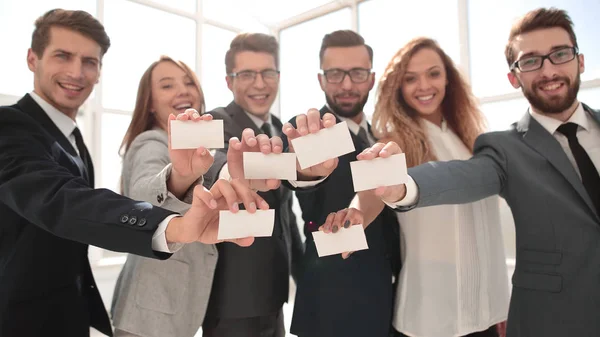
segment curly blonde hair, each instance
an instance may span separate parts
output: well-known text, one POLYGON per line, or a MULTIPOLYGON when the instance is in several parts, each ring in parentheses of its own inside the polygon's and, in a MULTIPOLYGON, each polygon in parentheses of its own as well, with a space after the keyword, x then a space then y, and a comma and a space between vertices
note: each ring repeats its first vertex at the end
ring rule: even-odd
POLYGON ((379 82, 376 104, 372 122, 374 134, 380 139, 387 141, 395 141, 405 152, 408 168, 437 159, 431 149, 431 145, 421 124, 419 114, 404 101, 401 88, 408 64, 412 57, 419 51, 423 49, 430 49, 438 53, 442 60, 446 71, 448 82, 444 99, 441 104, 442 114, 448 126, 452 129, 471 152, 476 138, 485 130, 485 119, 478 107, 478 103, 469 86, 451 59, 441 48, 435 40, 423 37, 419 37, 410 41, 395 54, 387 66, 379 82))

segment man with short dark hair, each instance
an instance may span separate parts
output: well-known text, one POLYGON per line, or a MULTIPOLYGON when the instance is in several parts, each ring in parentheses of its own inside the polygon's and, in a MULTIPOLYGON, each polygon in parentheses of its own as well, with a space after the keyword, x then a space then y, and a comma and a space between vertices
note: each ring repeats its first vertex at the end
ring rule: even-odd
MULTIPOLYGON (((374 83, 375 75, 372 71, 373 52, 361 36, 351 30, 341 30, 324 35, 319 55, 322 73, 318 74, 319 83, 325 94, 326 104, 320 111, 321 115, 333 112, 338 123, 343 121, 347 122, 356 151, 340 157, 338 165, 326 181, 313 190, 296 192, 305 224, 306 248, 304 259, 305 271, 298 283, 291 332, 301 337, 385 337, 390 335, 394 287, 392 279, 398 275, 400 262, 399 245, 399 226, 394 212, 384 211, 365 232, 369 249, 356 252, 344 261, 338 256, 318 257, 312 235, 331 213, 348 206, 355 194, 353 186, 350 164, 358 154, 376 142, 363 109, 374 83)), ((296 117, 290 122, 297 123, 296 117)))
MULTIPOLYGON (((203 326, 203 335, 207 337, 281 337, 285 335, 282 307, 288 298, 290 272, 296 279, 300 272, 303 249, 295 216, 292 210, 292 192, 277 181, 271 180, 248 180, 249 184, 275 209, 275 222, 272 237, 257 238, 252 246, 243 249, 227 244, 217 244, 219 255, 209 304, 203 326)), ((225 58, 227 84, 235 99, 227 106, 210 111, 214 118, 224 120, 225 148, 229 146, 228 139, 235 137, 242 139, 247 143, 272 141, 282 135, 282 122, 269 112, 277 94, 279 83, 278 56, 280 47, 273 36, 257 33, 247 33, 236 36, 231 43, 225 58)), ((213 165, 205 177, 205 184, 209 186, 218 179, 244 179, 242 160, 222 151, 217 151, 213 165)), ((319 178, 328 175, 335 166, 336 159, 303 170, 298 169, 298 182, 289 182, 296 187, 310 186, 320 182, 319 178)), ((289 146, 284 141, 282 151, 289 146)))
MULTIPOLYGON (((262 199, 239 182, 222 183, 210 191, 196 187, 192 207, 183 217, 149 203, 131 200, 106 189, 94 190, 94 173, 91 159, 75 121, 77 113, 99 79, 102 59, 111 44, 102 24, 86 12, 56 9, 48 12, 37 20, 26 62, 34 75, 34 90, 12 106, 0 107, 0 260, 0 337, 27 337, 50 336, 73 337, 90 336, 90 325, 106 335, 112 336, 111 324, 94 280, 87 254, 89 244, 116 251, 126 252, 158 259, 166 259, 181 246, 175 244, 197 241, 211 244, 216 241, 219 209, 225 209, 238 198, 220 187, 234 187, 236 194, 251 193, 257 206, 262 199)), ((202 165, 213 158, 206 156, 198 161, 202 165)))
MULTIPOLYGON (((507 337, 527 337, 600 336, 600 290, 598 286, 600 267, 600 113, 577 100, 581 74, 584 70, 584 57, 579 51, 571 19, 565 11, 554 8, 540 8, 529 12, 517 21, 511 31, 506 49, 506 57, 509 68, 508 78, 513 87, 521 89, 530 104, 527 113, 509 130, 482 134, 476 139, 473 156, 470 160, 428 163, 408 169, 409 178, 406 184, 379 188, 376 195, 368 191, 360 194, 358 206, 368 219, 373 213, 361 206, 369 204, 369 198, 379 198, 399 211, 408 211, 413 208, 447 204, 471 203, 497 194, 506 199, 514 217, 516 232, 516 266, 512 279, 513 285, 507 323, 507 337)), ((360 156, 360 160, 370 160, 380 156, 387 157, 402 151, 395 142, 375 145, 360 156)))

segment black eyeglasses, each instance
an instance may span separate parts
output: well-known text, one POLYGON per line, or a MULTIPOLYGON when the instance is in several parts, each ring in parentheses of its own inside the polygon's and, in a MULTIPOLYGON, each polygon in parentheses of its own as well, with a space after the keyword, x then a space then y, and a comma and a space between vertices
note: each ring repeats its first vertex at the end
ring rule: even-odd
POLYGON ((259 72, 251 70, 246 70, 234 73, 230 73, 229 76, 236 78, 243 82, 254 82, 256 79, 256 77, 259 73, 262 77, 263 81, 268 82, 275 82, 278 80, 280 72, 279 70, 271 69, 267 69, 259 72))
POLYGON ((344 81, 347 74, 353 83, 363 83, 368 80, 371 70, 362 68, 354 68, 347 71, 340 69, 335 68, 333 69, 324 70, 323 73, 328 83, 338 84, 344 81))
POLYGON ((552 64, 557 65, 566 63, 573 60, 578 54, 578 47, 566 47, 554 51, 546 55, 529 56, 522 59, 516 61, 511 65, 510 69, 511 71, 517 68, 522 72, 527 72, 534 71, 540 69, 543 65, 545 59, 548 59, 552 64))

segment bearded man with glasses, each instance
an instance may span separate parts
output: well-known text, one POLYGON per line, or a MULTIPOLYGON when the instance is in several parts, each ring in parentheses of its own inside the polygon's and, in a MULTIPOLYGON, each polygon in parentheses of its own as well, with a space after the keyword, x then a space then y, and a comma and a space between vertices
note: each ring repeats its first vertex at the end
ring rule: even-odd
MULTIPOLYGON (((369 227, 365 232, 369 249, 356 252, 344 261, 339 255, 318 257, 312 235, 331 213, 348 206, 355 195, 350 166, 358 154, 376 142, 363 109, 374 85, 375 75, 372 71, 373 51, 357 33, 349 30, 340 30, 324 36, 319 56, 322 73, 318 74, 319 83, 325 94, 326 105, 320 110, 321 116, 333 112, 338 123, 343 121, 347 123, 356 151, 340 157, 338 166, 317 189, 296 192, 304 222, 304 233, 306 237, 304 261, 304 272, 299 280, 291 332, 300 337, 387 337, 390 333, 394 287, 393 282, 399 271, 399 227, 394 212, 390 210, 384 211, 369 227)), ((300 116, 289 121, 294 125, 304 123, 300 116)))

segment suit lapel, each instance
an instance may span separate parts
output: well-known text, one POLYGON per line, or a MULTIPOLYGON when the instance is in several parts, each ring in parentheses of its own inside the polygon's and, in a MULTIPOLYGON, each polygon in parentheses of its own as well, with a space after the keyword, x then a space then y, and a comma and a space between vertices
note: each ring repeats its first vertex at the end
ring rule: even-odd
MULTIPOLYGON (((234 102, 232 102, 227 106, 226 110, 230 116, 236 123, 240 127, 242 131, 247 128, 250 128, 254 130, 255 134, 259 134, 264 133, 261 129, 259 129, 255 123, 250 119, 241 107, 234 102)), ((241 131, 240 136, 241 138, 241 131)))
POLYGON ((61 147, 71 156, 73 161, 78 167, 83 178, 88 177, 88 182, 93 188, 93 169, 90 170, 90 175, 88 176, 86 166, 82 159, 78 156, 76 151, 70 142, 50 118, 30 95, 28 93, 16 103, 19 109, 30 116, 39 123, 42 127, 52 138, 56 140, 61 147))
POLYGON ((523 139, 529 146, 546 158, 557 171, 561 173, 576 191, 591 210, 595 213, 595 208, 573 165, 572 165, 563 149, 557 140, 538 122, 527 113, 516 126, 519 131, 524 132, 523 139))

